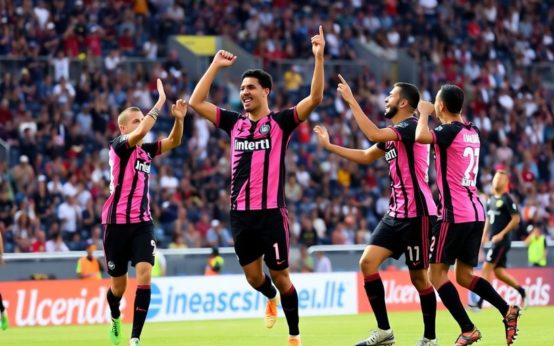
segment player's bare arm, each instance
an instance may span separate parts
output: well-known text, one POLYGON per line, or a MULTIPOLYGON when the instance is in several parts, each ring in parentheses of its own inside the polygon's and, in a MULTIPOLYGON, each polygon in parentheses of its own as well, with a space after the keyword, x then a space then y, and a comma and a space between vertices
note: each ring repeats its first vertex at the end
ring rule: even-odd
POLYGON ((175 119, 174 125, 168 137, 161 141, 161 152, 164 153, 180 145, 183 133, 184 121, 187 111, 188 106, 186 100, 179 99, 176 103, 171 106, 171 114, 175 119))
POLYGON ((214 57, 213 61, 196 86, 189 100, 189 105, 199 114, 213 123, 215 123, 217 119, 217 106, 207 101, 210 88, 219 70, 230 66, 234 63, 237 57, 233 54, 224 50, 219 50, 214 57))
POLYGON ((372 121, 367 117, 356 100, 349 85, 343 77, 343 76, 339 74, 339 78, 341 82, 337 85, 337 90, 343 99, 349 106, 359 127, 368 139, 373 142, 380 142, 393 141, 398 139, 396 132, 390 128, 380 128, 372 121))
POLYGON ((297 111, 299 119, 302 121, 306 120, 311 112, 322 102, 324 86, 324 56, 325 40, 323 28, 320 24, 319 29, 319 34, 314 36, 311 38, 312 50, 315 60, 314 70, 311 85, 310 95, 300 101, 297 105, 297 111))
POLYGON ((136 129, 128 134, 128 143, 130 147, 137 145, 146 135, 151 129, 154 125, 156 120, 160 113, 166 100, 166 96, 161 79, 157 79, 157 88, 159 95, 157 102, 154 106, 147 114, 142 120, 136 129))
POLYGON ((317 135, 318 140, 321 146, 332 153, 336 154, 348 160, 355 162, 359 164, 369 164, 384 156, 385 152, 378 148, 377 145, 374 145, 369 148, 364 150, 347 148, 333 144, 330 141, 328 132, 326 128, 318 125, 314 127, 314 131, 317 135))
POLYGON ((434 111, 434 106, 431 102, 422 100, 418 104, 418 111, 419 115, 418 124, 417 123, 415 138, 418 143, 429 144, 433 144, 433 137, 429 128, 429 117, 434 111))

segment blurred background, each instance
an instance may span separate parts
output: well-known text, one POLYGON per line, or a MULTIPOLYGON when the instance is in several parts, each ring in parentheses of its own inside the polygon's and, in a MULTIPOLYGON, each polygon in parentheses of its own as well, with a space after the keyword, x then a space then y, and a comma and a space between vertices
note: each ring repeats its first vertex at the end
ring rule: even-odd
MULTIPOLYGON (((368 166, 355 165, 319 149, 312 128, 317 124, 328 126, 333 143, 363 149, 372 145, 359 130, 348 108, 336 93, 339 72, 346 77, 366 114, 381 127, 389 125, 383 116, 384 100, 395 81, 415 83, 428 101, 445 81, 459 85, 467 92, 463 115, 481 129, 482 144, 478 186, 486 200, 494 170, 501 167, 510 172, 510 189, 521 210, 522 221, 518 230, 512 233, 515 246, 510 255, 516 266, 527 266, 524 239, 535 226, 550 239, 554 234, 554 118, 554 6, 548 1, 385 0, 381 1, 277 1, 82 0, 0 0, 0 225, 7 260, 19 267, 1 273, 0 278, 24 279, 36 271, 58 278, 75 277, 75 262, 91 242, 97 246, 97 256, 102 256, 101 208, 109 193, 108 142, 118 134, 116 118, 121 110, 132 105, 148 111, 157 98, 155 78, 163 79, 168 103, 146 141, 168 135, 173 123, 167 106, 179 98, 187 99, 217 50, 226 49, 238 55, 237 64, 219 76, 211 91, 211 101, 226 108, 241 111, 239 95, 240 74, 245 68, 262 67, 272 74, 275 84, 269 105, 275 110, 291 107, 308 95, 313 67, 310 38, 322 24, 326 40, 326 84, 324 101, 295 132, 287 152, 287 195, 291 234, 293 271, 357 270, 357 260, 379 219, 388 210, 389 188, 388 166, 384 160, 368 166), (321 257, 331 257, 332 268, 321 265, 321 257)), ((153 161, 150 183, 151 204, 160 250, 166 257, 168 275, 201 274, 213 246, 227 259, 221 273, 240 273, 229 240, 229 142, 227 136, 189 109, 182 146, 153 161)), ((403 261, 388 264, 402 267, 403 261)))

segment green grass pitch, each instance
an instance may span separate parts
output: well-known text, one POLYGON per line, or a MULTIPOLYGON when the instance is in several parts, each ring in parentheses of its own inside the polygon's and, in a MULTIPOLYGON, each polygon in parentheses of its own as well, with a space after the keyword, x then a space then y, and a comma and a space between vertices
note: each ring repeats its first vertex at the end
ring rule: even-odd
MULTIPOLYGON (((222 345, 235 346, 286 346, 287 334, 286 321, 282 316, 273 329, 267 330, 263 325, 263 318, 251 319, 208 321, 194 321, 163 323, 147 323, 143 331, 141 344, 145 346, 152 345, 179 345, 218 346, 222 345)), ((42 345, 69 345, 88 346, 111 345, 108 336, 109 325, 88 325, 80 326, 11 328, 6 331, 0 331, 0 346, 42 345)), ((354 345, 356 341, 363 339, 371 328, 375 326, 374 317, 368 313, 359 315, 314 317, 301 317, 301 332, 304 346, 316 345, 335 346, 354 345)), ((514 345, 525 346, 554 345, 554 332, 552 332, 552 321, 554 317, 554 307, 532 307, 525 311, 520 321, 520 333, 514 345)), ((390 313, 390 320, 398 346, 413 345, 422 335, 422 318, 419 312, 390 313)), ((505 346, 503 326, 498 312, 491 307, 479 313, 467 312, 484 335, 478 346, 505 346)), ((437 317, 437 334, 441 345, 452 345, 459 332, 457 326, 447 311, 439 311, 437 317)), ((131 330, 131 325, 123 325, 124 340, 121 345, 125 346, 131 330)))

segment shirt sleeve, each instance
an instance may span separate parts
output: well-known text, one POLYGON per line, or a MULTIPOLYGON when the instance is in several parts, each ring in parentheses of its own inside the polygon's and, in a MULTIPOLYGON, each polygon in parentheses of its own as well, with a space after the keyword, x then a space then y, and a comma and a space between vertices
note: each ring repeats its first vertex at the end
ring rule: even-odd
POLYGON ((414 143, 415 141, 415 132, 417 124, 416 122, 406 121, 404 121, 392 127, 393 130, 397 133, 398 139, 398 140, 403 142, 406 143, 414 143))
POLYGON ((519 214, 519 212, 517 204, 516 204, 508 193, 507 193, 503 195, 504 202, 508 210, 511 215, 515 215, 519 214))
POLYGON ((378 149, 379 149, 385 152, 387 151, 386 148, 386 143, 384 142, 378 142, 376 145, 378 149))
POLYGON ((214 125, 219 128, 230 134, 234 126, 240 117, 240 113, 232 111, 227 110, 222 108, 217 108, 216 121, 214 125))
POLYGON ((155 158, 154 157, 161 154, 161 141, 157 141, 157 142, 150 143, 146 143, 142 144, 142 149, 146 151, 150 156, 151 158, 155 158))
POLYGON ((301 122, 298 116, 297 110, 296 106, 274 114, 273 113, 273 118, 279 125, 283 131, 289 133, 293 131, 301 122))
POLYGON ((126 135, 120 135, 111 142, 111 146, 119 157, 123 157, 128 156, 130 155, 134 148, 129 146, 128 140, 128 136, 126 135))
POLYGON ((437 127, 433 130, 431 132, 433 136, 433 143, 441 147, 446 148, 450 146, 459 132, 462 129, 452 124, 447 125, 441 125, 437 127))

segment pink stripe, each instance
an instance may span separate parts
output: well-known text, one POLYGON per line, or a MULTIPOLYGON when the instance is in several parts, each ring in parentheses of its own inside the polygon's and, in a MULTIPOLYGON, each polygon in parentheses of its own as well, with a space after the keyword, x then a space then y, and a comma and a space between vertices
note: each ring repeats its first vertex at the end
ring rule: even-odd
POLYGON ((218 106, 216 109, 216 119, 215 126, 219 128, 220 126, 220 122, 221 110, 218 106))
POLYGON ((137 285, 137 289, 150 289, 151 287, 151 285, 137 285))
POLYGON ((281 295, 282 296, 288 296, 294 294, 295 290, 294 284, 293 286, 292 284, 291 286, 286 292, 281 295))
POLYGON ((289 231, 288 216, 288 212, 286 208, 279 208, 283 218, 283 224, 285 232, 286 241, 287 261, 289 260, 289 251, 290 247, 289 236, 289 231))
POLYGON ((263 175, 265 156, 265 150, 257 150, 252 153, 251 165, 250 169, 251 171, 249 183, 250 183, 250 209, 255 210, 262 209, 262 201, 263 179, 263 175))
POLYGON ((476 285, 480 278, 477 276, 473 276, 473 278, 468 288, 469 290, 473 291, 476 285))
POLYGON ((380 275, 379 273, 375 273, 370 275, 364 276, 364 282, 369 282, 373 281, 378 280, 380 279, 380 275))
POLYGON ((419 291, 419 295, 421 296, 431 294, 435 293, 434 292, 434 290, 432 286, 427 287, 429 288, 424 289, 421 291, 419 291))
POLYGON ((505 251, 505 247, 502 247, 502 248, 499 253, 495 261, 494 262, 495 265, 497 265, 500 260, 502 256, 505 251))
MULTIPOLYGON (((280 165, 282 161, 282 152, 283 132, 279 129, 279 125, 271 118, 271 143, 272 149, 268 170, 267 202, 267 209, 279 207, 278 202, 280 196, 278 196, 279 187, 281 176, 280 165)), ((283 188, 283 195, 284 193, 284 186, 283 188)))
POLYGON ((437 250, 436 263, 440 263, 442 259, 442 251, 444 246, 444 242, 446 237, 447 229, 447 222, 443 220, 440 228, 439 235, 439 240, 437 246, 437 250))
POLYGON ((296 123, 300 123, 302 121, 299 119, 298 110, 297 112, 297 107, 293 107, 293 109, 294 119, 296 123))

